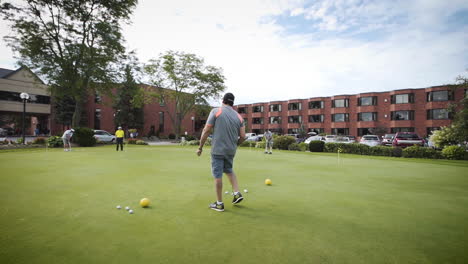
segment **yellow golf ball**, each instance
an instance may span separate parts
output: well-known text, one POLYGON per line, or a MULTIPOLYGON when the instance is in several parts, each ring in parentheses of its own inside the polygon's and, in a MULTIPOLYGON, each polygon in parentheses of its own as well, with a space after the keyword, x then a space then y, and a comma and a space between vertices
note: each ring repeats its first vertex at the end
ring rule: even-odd
POLYGON ((150 203, 150 200, 148 198, 144 198, 140 200, 140 205, 143 207, 148 207, 150 203))
POLYGON ((272 185, 272 181, 270 179, 266 179, 265 182, 266 185, 272 185))

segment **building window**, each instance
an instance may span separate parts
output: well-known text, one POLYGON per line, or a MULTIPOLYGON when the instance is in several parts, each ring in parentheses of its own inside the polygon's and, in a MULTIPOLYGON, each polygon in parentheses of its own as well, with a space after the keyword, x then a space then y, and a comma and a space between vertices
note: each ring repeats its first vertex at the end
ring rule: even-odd
POLYGON ((263 124, 263 118, 253 118, 252 120, 252 124, 263 124))
POLYGON ((391 133, 404 132, 414 132, 414 127, 393 127, 395 128, 391 128, 391 133))
POLYGON ((372 128, 358 128, 358 136, 370 135, 374 134, 372 132, 372 128))
POLYGON ((311 101, 307 104, 309 105, 309 109, 319 109, 324 108, 324 102, 322 101, 311 101))
POLYGON ((362 97, 358 98, 358 106, 370 106, 377 105, 377 96, 370 96, 368 97, 362 97))
POLYGON ((377 121, 377 112, 364 112, 362 113, 358 113, 358 121, 377 121))
POLYGON ((163 131, 164 133, 164 112, 159 112, 159 126, 158 131, 162 133, 163 131))
POLYGON ((332 128, 331 132, 333 136, 334 135, 349 135, 349 128, 332 128))
POLYGON ((293 110, 301 110, 302 108, 301 103, 289 103, 288 106, 288 110, 292 111, 293 110))
POLYGON ((291 128, 293 129, 288 129, 288 134, 299 134, 299 128, 291 128))
POLYGON ((309 122, 314 123, 319 123, 324 122, 324 115, 309 115, 309 122))
POLYGON ((406 111, 392 111, 391 114, 391 120, 414 120, 414 111, 410 110, 409 111, 405 110, 406 111))
POLYGON ((332 116, 332 122, 348 122, 349 120, 349 114, 347 113, 342 113, 340 114, 334 114, 330 115, 332 116))
POLYGON ((436 131, 441 129, 441 127, 427 127, 426 131, 426 135, 428 136, 432 135, 433 131, 436 131))
MULTIPOLYGON (((20 102, 24 101, 20 98, 20 93, 14 92, 4 91, 0 91, 0 100, 7 101, 11 101, 20 102)), ((50 97, 48 96, 41 95, 29 94, 30 98, 26 101, 29 103, 44 104, 50 104, 50 97)))
POLYGON ((302 123, 302 116, 296 115, 298 116, 288 116, 288 123, 302 123))
POLYGON ((260 106, 253 106, 252 111, 254 113, 263 112, 264 108, 261 104, 260 106))
POLYGON ((452 114, 446 109, 430 109, 428 110, 427 111, 427 119, 430 120, 449 119, 453 118, 452 117, 452 114))
POLYGON ((102 98, 99 93, 96 92, 95 94, 94 101, 97 105, 98 104, 102 103, 102 98))
POLYGON ((164 105, 165 107, 165 100, 164 96, 159 96, 159 105, 163 107, 164 105))
POLYGON ((238 113, 242 114, 246 114, 247 112, 247 107, 239 107, 238 109, 238 113))
POLYGON ((273 104, 269 106, 270 112, 281 112, 282 110, 282 105, 280 104, 273 104))
POLYGON ((101 127, 101 109, 95 109, 94 118, 94 129, 100 129, 101 127))
POLYGON ((310 128, 309 127, 308 132, 314 132, 318 134, 316 135, 324 133, 324 128, 310 128))
POLYGON ((439 91, 427 92, 427 102, 438 101, 446 101, 453 100, 453 92, 451 91, 447 91, 439 91))
POLYGON ((269 123, 272 124, 281 124, 281 117, 277 116, 278 117, 270 117, 269 119, 269 123))
POLYGON ((248 118, 244 118, 244 126, 247 126, 248 124, 248 118))
POLYGON ((332 108, 348 107, 349 105, 349 99, 339 99, 335 100, 332 100, 332 108))
POLYGON ((402 94, 392 95, 391 98, 391 103, 394 104, 415 103, 414 102, 414 94, 412 93, 408 94, 402 94))

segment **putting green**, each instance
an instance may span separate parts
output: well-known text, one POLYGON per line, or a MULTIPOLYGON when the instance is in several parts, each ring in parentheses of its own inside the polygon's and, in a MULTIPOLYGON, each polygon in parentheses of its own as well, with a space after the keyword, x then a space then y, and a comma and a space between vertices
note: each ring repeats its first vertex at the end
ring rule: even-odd
MULTIPOLYGON (((123 152, 116 152, 112 145, 92 148, 77 148, 69 153, 54 148, 47 152, 43 149, 0 152, 0 263, 314 263, 465 263, 468 259, 468 161, 442 161, 345 155, 338 161, 336 154, 277 151, 271 156, 255 149, 240 149, 234 163, 241 189, 248 189, 244 201, 237 206, 231 205, 231 196, 224 194, 226 211, 222 213, 208 209, 208 204, 216 199, 210 170, 209 149, 200 157, 195 156, 195 148, 168 146, 130 146, 123 152), (145 197, 151 199, 151 206, 145 209, 139 206, 140 199, 145 197), (136 212, 131 216, 123 209, 117 210, 116 205, 129 206, 136 212), (264 182, 268 177, 274 183, 268 187, 264 182)), ((230 190, 226 177, 223 191, 230 190)))

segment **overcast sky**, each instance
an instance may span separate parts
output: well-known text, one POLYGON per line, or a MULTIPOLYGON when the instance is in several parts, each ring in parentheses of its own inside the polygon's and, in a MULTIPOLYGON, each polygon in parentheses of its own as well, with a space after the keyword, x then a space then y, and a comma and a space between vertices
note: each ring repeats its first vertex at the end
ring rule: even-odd
MULTIPOLYGON (((204 58, 207 64, 223 68, 226 77, 227 91, 234 93, 236 97, 236 104, 315 97, 410 88, 418 88, 453 83, 457 75, 463 74, 468 67, 468 0, 323 0, 311 1, 289 0, 238 0, 234 1, 220 0, 140 0, 132 18, 132 24, 124 27, 124 34, 129 50, 135 50, 141 61, 145 62, 168 50, 173 50, 194 53, 204 58)), ((0 46, 0 67, 14 69, 15 63, 12 53, 1 39, 0 46)), ((0 26, 1 36, 9 33, 4 21, 0 26)))

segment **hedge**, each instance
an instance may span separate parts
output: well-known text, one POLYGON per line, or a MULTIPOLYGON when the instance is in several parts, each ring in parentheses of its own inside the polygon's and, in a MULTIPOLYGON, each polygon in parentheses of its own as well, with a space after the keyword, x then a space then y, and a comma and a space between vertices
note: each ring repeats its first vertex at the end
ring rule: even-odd
POLYGON ((421 158, 438 159, 442 158, 441 152, 431 148, 423 147, 415 145, 403 149, 402 156, 406 158, 421 158))
POLYGON ((81 128, 76 128, 72 138, 74 142, 83 147, 88 147, 96 145, 97 142, 95 137, 94 136, 94 130, 86 127, 79 127, 81 128))
POLYGON ((442 156, 447 159, 456 160, 460 160, 464 159, 466 154, 466 150, 462 147, 458 146, 446 146, 442 151, 442 156))

